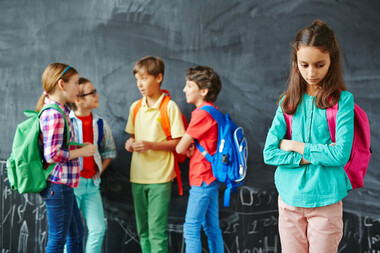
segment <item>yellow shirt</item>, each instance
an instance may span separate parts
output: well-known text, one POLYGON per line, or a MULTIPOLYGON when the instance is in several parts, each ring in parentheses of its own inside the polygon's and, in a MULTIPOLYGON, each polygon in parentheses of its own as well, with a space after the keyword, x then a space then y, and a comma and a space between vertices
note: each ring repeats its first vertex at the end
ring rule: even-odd
MULTIPOLYGON (((169 182, 175 178, 174 163, 174 157, 172 151, 164 151, 150 150, 146 152, 133 152, 130 173, 130 181, 134 183, 146 184, 163 183, 169 182)), ((160 106, 165 94, 162 94, 156 103, 152 107, 148 107, 145 96, 143 99, 141 107, 138 112, 135 119, 135 127, 133 124, 133 109, 138 101, 135 101, 130 107, 127 125, 125 131, 130 134, 134 134, 136 141, 143 140, 153 142, 163 142, 168 140, 161 126, 160 106)), ((168 115, 171 128, 172 139, 183 137, 185 131, 180 110, 174 101, 170 100, 168 104, 168 115)))

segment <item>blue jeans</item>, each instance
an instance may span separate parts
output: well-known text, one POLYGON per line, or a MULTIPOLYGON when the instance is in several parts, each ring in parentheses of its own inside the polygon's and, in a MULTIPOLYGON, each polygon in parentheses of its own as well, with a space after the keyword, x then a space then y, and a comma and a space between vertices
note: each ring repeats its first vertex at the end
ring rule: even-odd
POLYGON ((92 178, 88 179, 81 177, 79 185, 74 191, 79 210, 80 208, 85 218, 88 231, 87 240, 85 250, 86 253, 100 253, 101 250, 106 229, 103 205, 99 187, 94 184, 94 180, 92 178))
POLYGON ((222 234, 219 224, 219 207, 218 198, 220 182, 215 181, 209 185, 203 182, 202 186, 191 186, 186 214, 184 228, 184 237, 186 245, 186 253, 201 253, 202 248, 201 243, 201 226, 203 226, 204 231, 207 236, 210 253, 224 253, 224 248, 222 234))
POLYGON ((73 188, 63 184, 57 184, 48 182, 48 186, 40 193, 41 197, 45 200, 47 212, 48 226, 48 239, 46 249, 46 253, 55 252, 62 253, 67 239, 67 251, 70 253, 83 253, 83 241, 84 229, 79 210, 76 203, 73 188))

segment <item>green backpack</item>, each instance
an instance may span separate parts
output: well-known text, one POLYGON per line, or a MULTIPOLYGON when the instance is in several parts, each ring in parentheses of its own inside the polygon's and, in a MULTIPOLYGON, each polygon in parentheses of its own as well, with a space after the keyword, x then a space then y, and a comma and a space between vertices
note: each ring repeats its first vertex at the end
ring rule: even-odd
MULTIPOLYGON (((48 108, 52 108, 57 110, 64 115, 64 113, 57 104, 48 104, 43 107, 39 113, 35 111, 27 110, 23 113, 29 118, 18 125, 16 131, 13 142, 11 155, 7 161, 7 168, 8 180, 13 191, 17 189, 20 194, 25 193, 37 193, 42 191, 46 187, 47 183, 46 181, 50 173, 56 164, 54 163, 50 164, 46 170, 44 168, 44 159, 38 142, 40 131, 40 124, 39 119, 42 112, 48 108)), ((66 143, 70 145, 78 145, 78 143, 69 143, 70 135, 69 126, 65 115, 64 116, 66 132, 66 143)))

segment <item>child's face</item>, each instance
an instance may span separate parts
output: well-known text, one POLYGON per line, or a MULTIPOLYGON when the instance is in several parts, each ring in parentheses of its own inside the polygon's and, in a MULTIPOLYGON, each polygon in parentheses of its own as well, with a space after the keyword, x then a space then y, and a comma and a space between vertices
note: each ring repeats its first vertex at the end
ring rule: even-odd
POLYGON ((200 89, 197 84, 193 81, 186 80, 186 84, 183 90, 183 91, 185 94, 187 103, 191 103, 196 105, 197 107, 203 103, 204 101, 205 96, 207 95, 208 89, 200 89))
POLYGON ((66 100, 66 102, 73 103, 78 96, 79 92, 79 88, 78 84, 79 80, 79 76, 77 73, 70 78, 68 82, 63 82, 63 93, 66 100))
POLYGON ((94 109, 99 107, 99 95, 91 82, 87 82, 80 85, 81 86, 81 91, 80 96, 76 101, 76 106, 81 109, 88 110, 94 109))
POLYGON ((143 72, 136 72, 135 77, 137 82, 137 86, 139 90, 143 97, 144 96, 151 97, 156 95, 160 93, 160 84, 162 80, 162 74, 157 75, 156 77, 147 73, 146 71, 141 71, 143 72))
POLYGON ((310 46, 301 46, 297 51, 298 68, 302 76, 309 85, 316 85, 320 83, 326 76, 329 70, 330 64, 330 56, 328 52, 327 53, 320 50, 319 48, 310 46))

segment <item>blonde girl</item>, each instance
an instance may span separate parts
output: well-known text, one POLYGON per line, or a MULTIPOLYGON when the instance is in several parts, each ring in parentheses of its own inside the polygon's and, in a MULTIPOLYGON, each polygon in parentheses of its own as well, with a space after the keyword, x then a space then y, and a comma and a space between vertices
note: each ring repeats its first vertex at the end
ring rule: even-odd
POLYGON ((78 157, 82 156, 85 157, 92 156, 95 151, 94 145, 89 144, 78 149, 71 148, 66 141, 66 131, 70 132, 70 142, 75 141, 75 138, 69 116, 69 110, 66 104, 74 102, 77 97, 79 92, 78 83, 79 78, 78 73, 73 67, 60 63, 53 63, 46 68, 42 76, 43 93, 36 106, 36 111, 40 111, 44 104, 57 104, 64 113, 64 115, 57 110, 52 108, 43 111, 40 118, 40 127, 41 131, 40 138, 43 149, 43 154, 47 164, 56 163, 47 180, 49 185, 40 193, 46 204, 48 223, 48 239, 46 248, 46 252, 63 252, 67 240, 67 252, 83 252, 83 239, 84 229, 73 191, 79 184, 80 172, 78 157), (69 130, 65 126, 65 121, 64 116, 69 124, 69 130))

